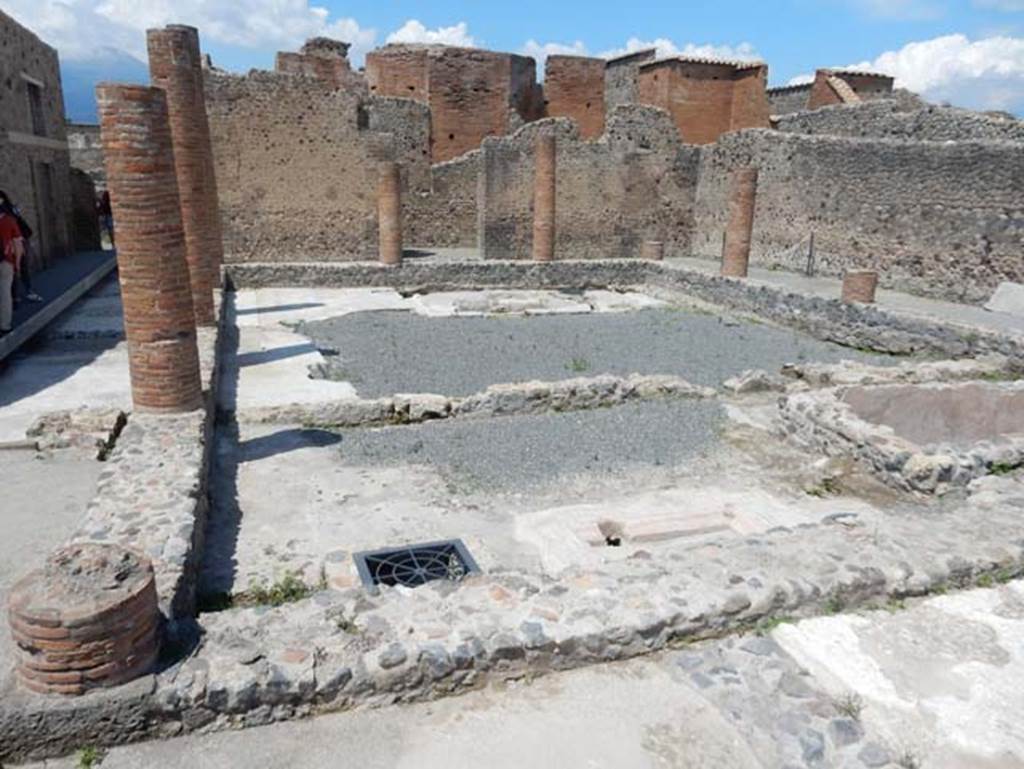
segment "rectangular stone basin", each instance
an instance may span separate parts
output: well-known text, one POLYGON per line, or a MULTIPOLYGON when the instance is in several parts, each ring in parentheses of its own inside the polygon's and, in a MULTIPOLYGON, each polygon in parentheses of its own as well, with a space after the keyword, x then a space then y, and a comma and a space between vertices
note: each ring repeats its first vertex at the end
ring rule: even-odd
POLYGON ((890 427, 898 436, 925 448, 943 445, 965 449, 981 441, 993 441, 1016 435, 1024 435, 1024 386, 986 382, 973 382, 953 385, 905 385, 854 387, 845 390, 841 398, 858 417, 867 422, 890 427))

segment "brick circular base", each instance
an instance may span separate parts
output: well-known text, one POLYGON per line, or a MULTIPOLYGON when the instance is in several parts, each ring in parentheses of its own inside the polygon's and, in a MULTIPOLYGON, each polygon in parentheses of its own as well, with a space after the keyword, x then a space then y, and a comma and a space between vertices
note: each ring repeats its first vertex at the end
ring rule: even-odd
POLYGON ((641 258, 646 259, 659 261, 664 259, 664 243, 660 241, 652 241, 643 241, 641 248, 641 258))
POLYGON ((9 624, 17 649, 17 678, 24 687, 35 692, 80 695, 91 689, 120 685, 152 670, 158 654, 159 614, 153 569, 147 558, 115 545, 84 543, 65 546, 53 553, 42 568, 27 575, 14 586, 9 598, 9 624))
POLYGON ((848 303, 858 302, 863 303, 873 303, 875 299, 875 293, 878 281, 878 273, 870 270, 847 271, 843 277, 842 290, 842 301, 848 303))

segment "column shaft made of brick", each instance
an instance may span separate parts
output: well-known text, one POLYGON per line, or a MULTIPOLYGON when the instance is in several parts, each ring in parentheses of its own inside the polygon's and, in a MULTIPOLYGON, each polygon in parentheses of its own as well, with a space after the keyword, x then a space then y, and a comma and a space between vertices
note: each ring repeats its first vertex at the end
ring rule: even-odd
POLYGON ((382 264, 393 265, 401 264, 403 248, 402 241, 401 172, 399 163, 387 162, 380 165, 377 190, 378 204, 379 246, 379 260, 382 264))
POLYGON ((728 208, 729 217, 724 241, 721 270, 721 275, 735 277, 747 277, 751 246, 758 177, 758 168, 743 168, 736 171, 732 176, 728 208))
POLYGON ((198 32, 192 27, 175 25, 146 31, 152 85, 166 91, 173 144, 193 303, 197 321, 201 325, 212 325, 215 321, 213 289, 218 285, 223 248, 209 125, 206 110, 198 32))
POLYGON ((113 213, 118 229, 117 255, 134 406, 141 411, 184 412, 200 407, 202 400, 196 329, 171 136, 164 90, 152 87, 102 84, 97 87, 103 152, 113 213))
POLYGON ((554 259, 556 228, 555 222, 556 210, 556 142, 554 134, 547 133, 538 135, 535 146, 533 229, 532 256, 535 261, 550 261, 554 259))

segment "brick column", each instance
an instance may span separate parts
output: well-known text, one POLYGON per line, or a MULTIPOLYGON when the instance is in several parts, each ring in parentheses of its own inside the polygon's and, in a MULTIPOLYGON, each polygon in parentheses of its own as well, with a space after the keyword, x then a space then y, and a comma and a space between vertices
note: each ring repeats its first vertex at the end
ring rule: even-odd
POLYGON ((223 248, 210 133, 206 110, 198 32, 193 27, 175 25, 146 31, 152 85, 166 91, 186 248, 186 253, 196 319, 200 325, 213 325, 215 321, 213 289, 218 285, 223 248))
POLYGON ((120 685, 151 671, 157 659, 160 615, 152 565, 145 557, 114 544, 84 543, 65 546, 54 552, 42 567, 17 582, 10 593, 8 617, 12 636, 16 646, 16 671, 19 684, 37 693, 80 695, 92 689, 120 685))
POLYGON ((724 241, 721 274, 725 276, 738 277, 747 277, 753 225, 758 175, 758 168, 744 168, 736 171, 732 177, 729 204, 729 218, 724 241))
POLYGON ((117 254, 134 405, 141 410, 180 412, 199 408, 202 400, 196 329, 189 278, 165 94, 161 89, 139 86, 100 84, 97 88, 103 151, 118 240, 117 254))
POLYGON ((386 265, 399 265, 402 261, 401 175, 399 163, 387 162, 380 165, 377 190, 378 200, 379 242, 379 261, 386 265))
POLYGON ((844 274, 842 286, 842 301, 846 303, 874 303, 878 279, 878 272, 869 270, 851 270, 844 274))
POLYGON ((546 262, 554 260, 556 202, 556 140, 554 134, 547 133, 537 136, 535 147, 533 233, 532 254, 534 260, 546 262))

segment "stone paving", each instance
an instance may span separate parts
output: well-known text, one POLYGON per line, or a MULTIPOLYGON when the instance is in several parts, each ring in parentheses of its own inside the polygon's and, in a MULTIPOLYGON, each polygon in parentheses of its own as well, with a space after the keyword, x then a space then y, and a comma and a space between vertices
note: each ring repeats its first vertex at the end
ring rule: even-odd
MULTIPOLYGON (((5 688, 0 713, 5 757, 69 749, 88 740, 117 741, 262 724, 323 712, 435 698, 503 680, 533 678, 773 626, 789 618, 843 612, 875 604, 899 608, 908 597, 1012 580, 1024 569, 1024 541, 1011 537, 1024 501, 1023 471, 1009 466, 933 497, 918 498, 886 486, 864 465, 784 441, 777 399, 812 396, 845 383, 938 382, 1019 377, 1020 337, 989 328, 976 330, 786 294, 669 268, 601 263, 584 267, 555 263, 548 272, 510 265, 421 265, 418 280, 453 288, 469 274, 508 284, 494 295, 423 298, 363 289, 360 307, 417 303, 425 314, 516 312, 632 312, 656 301, 633 295, 617 308, 614 292, 594 298, 522 297, 506 288, 542 274, 548 287, 572 278, 592 292, 661 274, 657 302, 675 302, 684 274, 699 301, 724 300, 738 314, 754 313, 816 331, 819 337, 904 353, 1007 353, 975 361, 824 365, 809 360, 766 371, 741 372, 712 392, 677 382, 675 397, 633 400, 620 397, 625 379, 516 391, 510 402, 528 404, 541 392, 534 414, 509 416, 491 406, 470 419, 457 418, 462 402, 440 394, 448 421, 431 423, 437 402, 391 398, 383 416, 428 424, 317 431, 299 424, 253 425, 244 418, 252 410, 345 404, 345 408, 368 408, 351 383, 307 379, 324 355, 306 341, 291 355, 295 333, 280 322, 291 312, 337 315, 330 302, 312 301, 230 307, 224 338, 224 387, 219 387, 216 334, 201 335, 206 389, 220 404, 216 506, 204 579, 230 594, 249 578, 276 579, 275 570, 296 570, 302 579, 299 600, 276 606, 246 603, 191 618, 205 531, 205 491, 213 411, 174 419, 131 415, 77 536, 129 543, 155 556, 161 604, 170 619, 167 655, 157 675, 95 698, 55 704, 5 688), (723 425, 699 451, 659 465, 636 450, 640 464, 599 462, 573 477, 502 487, 478 472, 482 487, 459 489, 444 436, 499 428, 493 448, 472 450, 458 461, 489 461, 487 452, 515 445, 513 425, 568 417, 580 425, 631 410, 637 415, 665 413, 662 431, 706 409, 723 425), (384 587, 373 595, 357 585, 349 557, 357 546, 389 545, 398 535, 429 538, 467 532, 485 573, 417 588, 384 587), (589 409, 615 403, 615 408, 543 414, 557 404, 589 409), (429 458, 415 472, 407 458, 419 451, 429 458), (354 451, 345 465, 346 430, 354 451), (606 404, 594 392, 616 393, 606 404)), ((826 702, 847 695, 818 680, 810 697, 775 667, 752 670, 727 637, 720 649, 688 669, 682 658, 672 662, 695 692, 741 692, 761 712, 776 713, 791 707, 776 694, 809 701, 812 713, 763 725, 733 757, 737 763, 770 755, 767 766, 877 766, 936 750, 925 740, 898 746, 826 702)), ((683 765, 676 732, 661 730, 642 742, 666 765, 683 765)), ((368 267, 331 268, 315 275, 378 280, 368 267)), ((809 666, 828 640, 789 649, 809 666)), ((983 760, 1014 766, 1013 740, 983 760)), ((537 466, 563 463, 553 439, 537 466)), ((957 756, 981 756, 980 745, 959 745, 957 756)), ((997 652, 987 653, 982 664, 1005 664, 997 652)), ((723 713, 741 704, 715 698, 723 713)), ((772 635, 785 644, 787 628, 772 635)))

